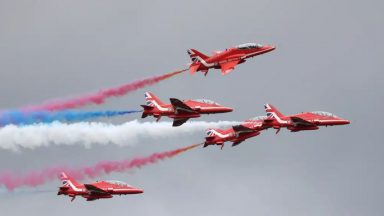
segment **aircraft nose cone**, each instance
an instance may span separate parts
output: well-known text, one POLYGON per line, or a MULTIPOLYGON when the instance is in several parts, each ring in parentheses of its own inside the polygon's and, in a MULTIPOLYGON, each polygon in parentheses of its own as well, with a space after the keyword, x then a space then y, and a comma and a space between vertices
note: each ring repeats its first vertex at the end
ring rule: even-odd
POLYGON ((344 123, 345 124, 349 124, 352 123, 348 120, 344 120, 343 124, 344 123))
POLYGON ((143 193, 145 191, 141 189, 136 189, 136 193, 143 193))
POLYGON ((339 125, 344 125, 352 123, 348 120, 344 119, 339 119, 337 123, 339 125))
POLYGON ((265 46, 267 50, 272 51, 276 49, 276 46, 268 45, 266 46, 265 46))
POLYGON ((225 112, 232 112, 233 110, 233 108, 227 107, 224 108, 225 112))

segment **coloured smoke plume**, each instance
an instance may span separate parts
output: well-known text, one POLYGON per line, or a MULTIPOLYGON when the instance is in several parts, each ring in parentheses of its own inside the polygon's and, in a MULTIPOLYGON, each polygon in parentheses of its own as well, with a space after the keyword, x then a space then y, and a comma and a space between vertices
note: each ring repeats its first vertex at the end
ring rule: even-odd
POLYGON ((77 111, 63 111, 53 112, 45 111, 27 112, 23 112, 15 111, 5 112, 0 115, 0 125, 2 126, 11 124, 18 125, 25 125, 37 123, 50 123, 56 121, 82 121, 96 118, 105 117, 111 117, 125 115, 127 114, 140 112, 142 111, 136 110, 132 110, 130 111, 83 111, 85 112, 77 111))
POLYGON ((39 124, 20 126, 10 125, 0 128, 0 148, 16 151, 24 148, 31 149, 44 146, 61 145, 82 145, 86 147, 91 147, 94 145, 101 145, 112 144, 122 146, 132 146, 143 140, 149 140, 157 141, 160 139, 183 137, 187 135, 199 134, 202 140, 205 134, 204 131, 208 128, 218 128, 227 127, 238 124, 240 122, 226 121, 213 122, 195 121, 188 122, 180 127, 172 127, 172 122, 146 122, 142 123, 136 120, 117 125, 92 122, 82 122, 70 124, 57 122, 49 124, 39 124))
POLYGON ((55 111, 76 108, 92 104, 101 104, 105 102, 105 99, 112 97, 118 97, 126 95, 126 94, 142 88, 148 86, 153 85, 161 81, 165 80, 183 72, 187 70, 185 69, 183 70, 177 71, 158 76, 154 76, 116 87, 101 90, 98 92, 66 99, 55 99, 42 104, 43 105, 29 106, 21 109, 24 111, 40 111, 44 110, 49 111, 55 111))
POLYGON ((158 162, 163 159, 170 158, 201 145, 202 144, 195 144, 193 145, 165 152, 155 153, 146 157, 137 157, 129 160, 117 161, 105 161, 99 162, 91 166, 84 167, 80 168, 68 168, 64 166, 59 166, 46 168, 42 170, 37 171, 33 171, 25 174, 19 174, 12 172, 6 172, 0 173, 0 186, 3 186, 10 190, 21 187, 33 187, 44 184, 49 181, 56 180, 60 172, 64 171, 68 173, 73 176, 77 180, 81 180, 85 178, 85 177, 94 178, 101 175, 108 174, 112 172, 125 172, 131 169, 135 168, 139 168, 143 166, 158 162))

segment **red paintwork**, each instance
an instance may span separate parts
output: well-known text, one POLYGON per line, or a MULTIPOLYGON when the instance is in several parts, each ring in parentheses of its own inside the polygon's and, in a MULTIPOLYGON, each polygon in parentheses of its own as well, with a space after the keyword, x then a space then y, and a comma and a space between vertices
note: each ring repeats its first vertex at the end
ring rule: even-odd
POLYGON ((205 147, 209 145, 221 145, 222 149, 226 141, 233 142, 232 147, 251 137, 259 135, 261 130, 267 129, 271 127, 277 129, 277 134, 281 128, 284 127, 293 132, 305 130, 315 130, 319 129, 319 126, 328 126, 350 124, 350 120, 345 120, 330 113, 321 111, 313 112, 305 112, 293 115, 284 116, 274 107, 270 104, 266 104, 265 108, 268 116, 261 116, 253 119, 247 120, 239 125, 234 126, 231 128, 223 130, 219 129, 207 129, 204 146, 205 147))
POLYGON ((265 124, 264 119, 266 119, 266 116, 261 116, 256 118, 247 120, 240 124, 224 130, 218 129, 207 129, 206 134, 204 146, 205 148, 209 145, 221 145, 221 150, 224 146, 224 142, 233 142, 232 146, 235 146, 239 144, 249 138, 259 135, 261 130, 267 129, 269 126, 265 124), (240 129, 242 127, 243 131, 240 129))
POLYGON ((291 131, 291 132, 295 132, 305 130, 315 130, 319 129, 319 126, 329 126, 350 124, 350 121, 339 117, 327 112, 320 111, 312 112, 303 112, 298 114, 290 115, 285 116, 278 111, 273 105, 269 104, 265 104, 265 109, 267 113, 268 118, 270 122, 268 124, 272 127, 276 129, 280 130, 280 128, 284 127, 291 131), (298 119, 295 122, 295 118, 298 119))
POLYGON ((191 74, 193 74, 198 71, 201 71, 207 75, 208 70, 212 68, 217 69, 221 69, 223 75, 227 74, 233 70, 236 65, 243 63, 249 58, 269 52, 274 50, 275 46, 255 44, 256 43, 249 43, 247 44, 243 44, 235 47, 229 48, 224 51, 215 52, 212 56, 207 56, 200 52, 194 49, 190 49, 187 51, 191 58, 192 62, 189 67, 191 74))
POLYGON ((144 108, 142 119, 148 116, 153 116, 159 120, 162 116, 166 116, 170 118, 177 119, 182 119, 197 118, 201 116, 201 114, 207 114, 224 113, 233 111, 233 108, 223 106, 214 102, 207 100, 201 101, 203 100, 188 100, 180 101, 171 97, 171 104, 164 103, 160 100, 153 94, 149 92, 145 92, 146 105, 142 105, 144 108), (174 105, 178 103, 182 103, 187 106, 186 109, 181 109, 176 105, 174 105), (174 101, 177 100, 177 102, 174 101))
POLYGON ((59 178, 62 180, 63 186, 60 187, 57 195, 66 195, 72 197, 72 202, 76 196, 80 196, 85 197, 87 201, 91 201, 99 199, 104 199, 111 198, 115 195, 122 195, 143 193, 143 190, 131 186, 125 183, 117 181, 101 181, 95 182, 88 184, 81 184, 77 183, 74 179, 67 175, 66 173, 62 172, 59 178), (96 192, 92 190, 85 188, 87 187, 94 187, 98 190, 96 192))

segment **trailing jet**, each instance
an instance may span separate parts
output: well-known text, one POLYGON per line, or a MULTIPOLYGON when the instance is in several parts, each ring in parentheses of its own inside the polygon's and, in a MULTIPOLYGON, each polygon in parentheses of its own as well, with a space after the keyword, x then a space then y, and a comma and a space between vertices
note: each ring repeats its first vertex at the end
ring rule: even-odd
POLYGON ((268 122, 267 120, 267 116, 258 116, 260 117, 253 118, 245 121, 239 125, 232 126, 231 128, 223 130, 219 129, 207 129, 206 133, 205 142, 203 147, 207 147, 209 145, 221 145, 221 150, 224 146, 224 143, 228 141, 232 143, 232 147, 237 145, 249 138, 259 135, 261 130, 269 128, 268 122))
POLYGON ((88 201, 93 201, 99 199, 106 199, 111 198, 115 195, 122 195, 143 193, 143 190, 133 187, 123 182, 119 181, 100 181, 88 184, 79 184, 72 178, 63 171, 60 176, 63 185, 59 189, 57 195, 66 195, 72 198, 71 201, 72 201, 77 197, 75 196, 80 196, 84 197, 88 201))
POLYGON ((279 112, 273 105, 269 104, 265 104, 264 106, 267 113, 269 123, 271 127, 277 129, 276 133, 278 133, 283 126, 292 132, 295 132, 305 130, 315 130, 319 129, 319 126, 326 126, 341 125, 350 124, 350 121, 340 118, 335 115, 328 112, 321 111, 307 112, 291 115, 286 116, 279 112))
POLYGON ((200 71, 207 75, 209 69, 213 68, 216 69, 221 69, 222 74, 225 75, 231 72, 235 67, 237 65, 245 62, 247 58, 253 57, 262 54, 275 50, 275 46, 257 44, 255 43, 247 43, 231 48, 227 49, 224 51, 216 51, 212 56, 208 56, 194 49, 186 50, 192 61, 189 66, 190 73, 193 74, 198 71, 200 71))
POLYGON ((146 118, 148 116, 153 116, 159 121, 162 116, 166 116, 174 119, 173 124, 174 127, 179 126, 183 124, 190 118, 197 118, 201 116, 201 114, 209 114, 230 112, 234 109, 227 107, 221 106, 221 105, 212 101, 204 99, 190 100, 186 100, 182 101, 178 99, 174 98, 170 98, 170 104, 166 104, 161 101, 153 94, 147 91, 145 94, 146 105, 141 105, 144 109, 142 116, 142 118, 146 118))

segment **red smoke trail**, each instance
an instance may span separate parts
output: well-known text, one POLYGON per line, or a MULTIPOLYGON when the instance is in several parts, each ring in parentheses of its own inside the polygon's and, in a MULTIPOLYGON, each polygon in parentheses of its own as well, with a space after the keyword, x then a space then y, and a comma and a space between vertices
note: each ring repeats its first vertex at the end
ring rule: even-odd
POLYGON ((34 187, 56 179, 57 179, 60 172, 64 171, 68 173, 78 180, 84 179, 86 177, 94 178, 103 174, 108 174, 112 172, 124 172, 130 169, 135 168, 139 168, 143 166, 151 164, 167 158, 171 158, 179 154, 194 148, 202 144, 195 144, 190 146, 185 147, 174 150, 159 153, 155 153, 149 156, 145 157, 138 157, 130 160, 116 161, 103 161, 91 166, 71 169, 63 166, 52 167, 43 169, 44 170, 30 172, 23 175, 17 175, 16 173, 8 172, 4 172, 0 174, 0 186, 5 186, 8 190, 12 190, 16 188, 25 186, 34 187))
POLYGON ((51 111, 55 111, 68 109, 80 107, 91 104, 100 104, 104 103, 105 99, 112 97, 119 97, 136 90, 142 88, 146 86, 152 85, 181 73, 188 69, 177 71, 158 76, 151 77, 140 80, 120 86, 112 88, 100 90, 100 91, 95 93, 76 97, 74 98, 62 99, 58 99, 46 102, 42 105, 31 106, 21 109, 24 111, 44 111, 42 110, 51 111))

